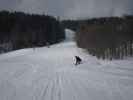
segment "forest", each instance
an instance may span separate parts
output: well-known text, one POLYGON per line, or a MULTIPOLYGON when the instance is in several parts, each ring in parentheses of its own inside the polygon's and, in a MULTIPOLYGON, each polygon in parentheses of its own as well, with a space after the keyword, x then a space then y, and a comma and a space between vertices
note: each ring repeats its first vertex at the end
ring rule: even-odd
POLYGON ((65 35, 64 28, 59 20, 60 19, 55 18, 51 16, 46 15, 28 14, 21 12, 17 12, 1 11, 0 14, 0 53, 6 52, 8 51, 20 49, 24 48, 37 47, 49 45, 60 42, 61 41, 65 39, 65 35))
POLYGON ((0 53, 6 52, 19 49, 26 48, 45 46, 60 42, 65 39, 65 33, 64 28, 68 28, 75 31, 76 32, 75 37, 76 42, 78 47, 85 49, 92 55, 98 57, 96 58, 108 59, 112 60, 113 59, 122 59, 125 57, 129 56, 133 56, 133 16, 131 15, 125 15, 121 17, 112 17, 90 18, 86 19, 68 20, 63 20, 61 21, 57 18, 43 14, 44 15, 30 14, 29 14, 21 12, 17 12, 1 11, 0 14, 0 53))
POLYGON ((124 57, 133 56, 133 16, 129 15, 124 15, 126 16, 118 17, 110 17, 94 18, 82 21, 79 28, 77 28, 76 37, 77 46, 81 48, 82 48, 86 49, 89 53, 90 54, 97 57, 97 58, 108 59, 112 60, 113 59, 123 59, 124 57))

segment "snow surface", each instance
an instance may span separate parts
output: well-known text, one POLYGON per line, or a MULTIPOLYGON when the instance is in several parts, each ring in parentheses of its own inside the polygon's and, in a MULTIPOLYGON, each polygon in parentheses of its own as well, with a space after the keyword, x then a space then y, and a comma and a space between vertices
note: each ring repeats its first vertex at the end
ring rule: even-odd
MULTIPOLYGON (((19 50, 5 54, 0 55, 0 100, 133 100, 133 58, 131 58, 121 61, 122 60, 108 61, 97 60, 96 58, 86 54, 84 51, 76 47, 75 41, 66 41, 59 44, 53 45, 49 48, 45 47, 32 49, 33 48, 19 50), (76 55, 80 56, 83 60, 83 64, 76 66, 74 64, 74 56, 76 55)), ((69 30, 66 30, 67 34, 71 34, 69 30)), ((74 36, 68 36, 67 39, 68 40, 74 36)))

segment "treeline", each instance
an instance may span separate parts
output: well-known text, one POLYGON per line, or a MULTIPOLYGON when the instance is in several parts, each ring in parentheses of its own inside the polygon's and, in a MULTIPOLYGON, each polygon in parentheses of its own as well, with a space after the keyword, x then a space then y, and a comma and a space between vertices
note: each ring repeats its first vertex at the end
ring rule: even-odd
POLYGON ((63 27, 73 30, 73 31, 77 31, 80 26, 80 24, 81 24, 83 20, 72 20, 66 19, 68 20, 62 20, 62 23, 63 27))
POLYGON ((85 49, 89 51, 90 54, 99 57, 97 58, 107 59, 111 59, 109 60, 116 59, 122 59, 125 57, 129 56, 133 56, 133 16, 125 16, 123 17, 113 17, 97 18, 89 19, 85 21, 81 24, 79 29, 76 35, 76 39, 77 43, 78 46, 85 49))
POLYGON ((1 11, 0 14, 0 52, 2 52, 19 49, 22 48, 26 48, 38 46, 44 46, 48 44, 48 45, 62 41, 65 37, 64 29, 61 24, 59 20, 51 16, 45 15, 28 14, 21 12, 11 12, 13 13, 6 11, 1 11))

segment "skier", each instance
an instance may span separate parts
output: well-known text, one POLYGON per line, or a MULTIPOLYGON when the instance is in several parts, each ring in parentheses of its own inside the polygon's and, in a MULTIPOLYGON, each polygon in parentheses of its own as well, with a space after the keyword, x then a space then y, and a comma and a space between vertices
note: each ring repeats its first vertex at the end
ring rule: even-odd
POLYGON ((75 56, 75 61, 76 59, 75 65, 77 65, 81 64, 82 60, 79 56, 75 56))

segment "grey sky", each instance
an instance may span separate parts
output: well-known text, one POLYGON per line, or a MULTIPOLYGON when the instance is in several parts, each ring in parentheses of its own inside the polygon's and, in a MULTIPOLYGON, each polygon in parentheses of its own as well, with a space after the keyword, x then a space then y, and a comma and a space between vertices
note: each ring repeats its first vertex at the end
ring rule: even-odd
POLYGON ((33 13, 43 14, 42 13, 53 15, 56 16, 60 16, 63 18, 75 18, 92 17, 110 16, 119 16, 125 14, 133 14, 133 0, 0 0, 0 10, 9 10, 14 11, 12 10, 23 11, 33 13))

